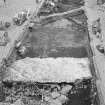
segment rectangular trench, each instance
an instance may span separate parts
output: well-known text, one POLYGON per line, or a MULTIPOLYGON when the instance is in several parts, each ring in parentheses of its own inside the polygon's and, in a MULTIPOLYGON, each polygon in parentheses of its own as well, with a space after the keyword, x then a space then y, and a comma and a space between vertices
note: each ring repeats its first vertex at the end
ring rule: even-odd
MULTIPOLYGON (((14 46, 13 50, 9 57, 4 62, 4 64, 1 69, 2 71, 1 75, 2 79, 1 87, 1 91, 0 97, 1 103, 3 102, 7 104, 10 103, 11 105, 17 101, 18 99, 22 99, 22 102, 26 105, 43 105, 41 104, 48 105, 52 105, 52 104, 50 103, 42 101, 44 94, 40 91, 43 90, 45 95, 48 90, 48 94, 52 94, 54 90, 54 89, 61 92, 63 88, 69 85, 70 89, 66 95, 68 99, 68 100, 61 104, 64 105, 98 105, 100 104, 98 96, 97 89, 95 82, 97 78, 95 71, 93 62, 91 49, 89 43, 89 34, 87 28, 87 22, 85 14, 84 13, 73 17, 79 21, 82 21, 83 26, 85 26, 85 28, 82 27, 69 20, 68 18, 63 18, 52 23, 41 26, 36 30, 36 29, 31 32, 27 29, 27 32, 24 33, 24 38, 19 40, 20 43, 21 41, 21 46, 24 47, 25 45, 26 49, 25 53, 21 54, 18 49, 14 46), (13 63, 19 60, 25 59, 26 57, 33 58, 45 59, 46 58, 55 58, 53 59, 62 58, 88 58, 88 59, 90 63, 89 65, 92 76, 92 78, 85 78, 81 80, 76 80, 72 82, 48 82, 44 83, 27 81, 27 82, 18 80, 16 81, 12 79, 10 80, 7 79, 5 82, 5 79, 9 71, 8 68, 10 68, 13 63)), ((61 105, 54 100, 55 104, 53 102, 53 104, 54 105, 61 105)), ((65 98, 61 99, 65 100, 65 98)))

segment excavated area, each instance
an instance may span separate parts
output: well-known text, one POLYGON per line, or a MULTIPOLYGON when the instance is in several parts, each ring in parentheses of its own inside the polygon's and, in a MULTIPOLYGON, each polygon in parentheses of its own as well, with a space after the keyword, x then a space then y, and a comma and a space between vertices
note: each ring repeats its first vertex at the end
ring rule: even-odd
POLYGON ((3 80, 1 86, 2 86, 1 91, 2 95, 0 95, 1 103, 3 103, 13 105, 68 105, 99 105, 97 90, 95 82, 95 76, 94 65, 93 65, 91 56, 92 56, 89 43, 87 25, 87 21, 86 17, 84 13, 80 14, 77 13, 78 15, 72 17, 80 24, 76 24, 75 22, 68 18, 62 18, 54 22, 47 20, 46 21, 47 24, 42 25, 43 23, 39 26, 30 32, 27 28, 27 32, 24 33, 24 38, 19 40, 20 43, 21 41, 21 47, 25 47, 25 52, 21 54, 18 50, 19 49, 14 48, 13 51, 8 59, 6 67, 3 68, 3 80))
MULTIPOLYGON (((40 26, 39 29, 33 31, 29 33, 24 33, 27 34, 25 38, 23 39, 22 44, 23 46, 27 46, 27 51, 24 55, 23 57, 32 57, 30 58, 37 57, 43 58, 46 57, 55 57, 53 58, 60 57, 66 57, 83 58, 88 57, 88 52, 86 47, 88 47, 88 31, 86 27, 86 17, 83 12, 82 14, 77 16, 73 16, 73 19, 75 19, 81 23, 79 24, 81 25, 76 24, 68 19, 62 19, 55 21, 57 22, 50 23, 54 19, 44 20, 44 25, 45 26, 40 26), (81 26, 82 23, 83 26, 81 26), (47 26, 46 24, 47 22, 47 26)), ((43 23, 43 22, 41 23, 42 25, 43 23)))

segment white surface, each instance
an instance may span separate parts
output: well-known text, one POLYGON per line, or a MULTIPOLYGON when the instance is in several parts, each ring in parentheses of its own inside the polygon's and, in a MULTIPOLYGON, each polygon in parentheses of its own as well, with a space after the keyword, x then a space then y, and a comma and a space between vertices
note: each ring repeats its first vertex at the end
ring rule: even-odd
POLYGON ((55 58, 46 58, 42 59, 38 58, 24 58, 26 59, 19 60, 12 64, 12 65, 7 72, 9 72, 9 76, 6 78, 5 79, 17 81, 26 81, 43 82, 73 82, 78 79, 88 78, 92 77, 89 66, 89 63, 88 58, 55 58))

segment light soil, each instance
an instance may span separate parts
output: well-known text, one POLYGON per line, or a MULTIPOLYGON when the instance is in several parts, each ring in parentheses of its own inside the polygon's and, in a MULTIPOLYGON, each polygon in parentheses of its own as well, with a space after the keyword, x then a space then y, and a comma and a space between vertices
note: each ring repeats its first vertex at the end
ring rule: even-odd
POLYGON ((24 26, 28 23, 27 22, 21 26, 13 26, 12 19, 16 13, 17 13, 25 9, 26 9, 26 10, 30 8, 31 13, 32 12, 35 11, 35 10, 37 6, 35 2, 35 0, 7 0, 6 2, 6 6, 1 0, 0 5, 0 19, 4 19, 11 22, 12 25, 11 28, 10 28, 7 30, 9 34, 10 41, 7 46, 0 46, 0 63, 4 57, 5 58, 8 54, 10 50, 13 46, 14 41, 18 38, 20 34, 23 30, 24 26))

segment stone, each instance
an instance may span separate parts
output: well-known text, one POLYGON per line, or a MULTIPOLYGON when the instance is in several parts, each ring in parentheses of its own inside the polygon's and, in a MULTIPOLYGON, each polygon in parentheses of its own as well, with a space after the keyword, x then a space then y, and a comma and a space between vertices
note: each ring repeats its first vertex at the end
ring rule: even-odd
POLYGON ((66 95, 62 95, 55 100, 58 100, 63 104, 68 101, 68 97, 64 96, 66 95))
POLYGON ((72 86, 71 85, 67 85, 63 87, 61 91, 61 94, 66 95, 72 88, 72 86))
POLYGON ((48 102, 52 99, 50 96, 44 96, 44 100, 48 102))
POLYGON ((52 98, 54 99, 60 96, 60 93, 56 91, 55 91, 51 93, 52 98))

